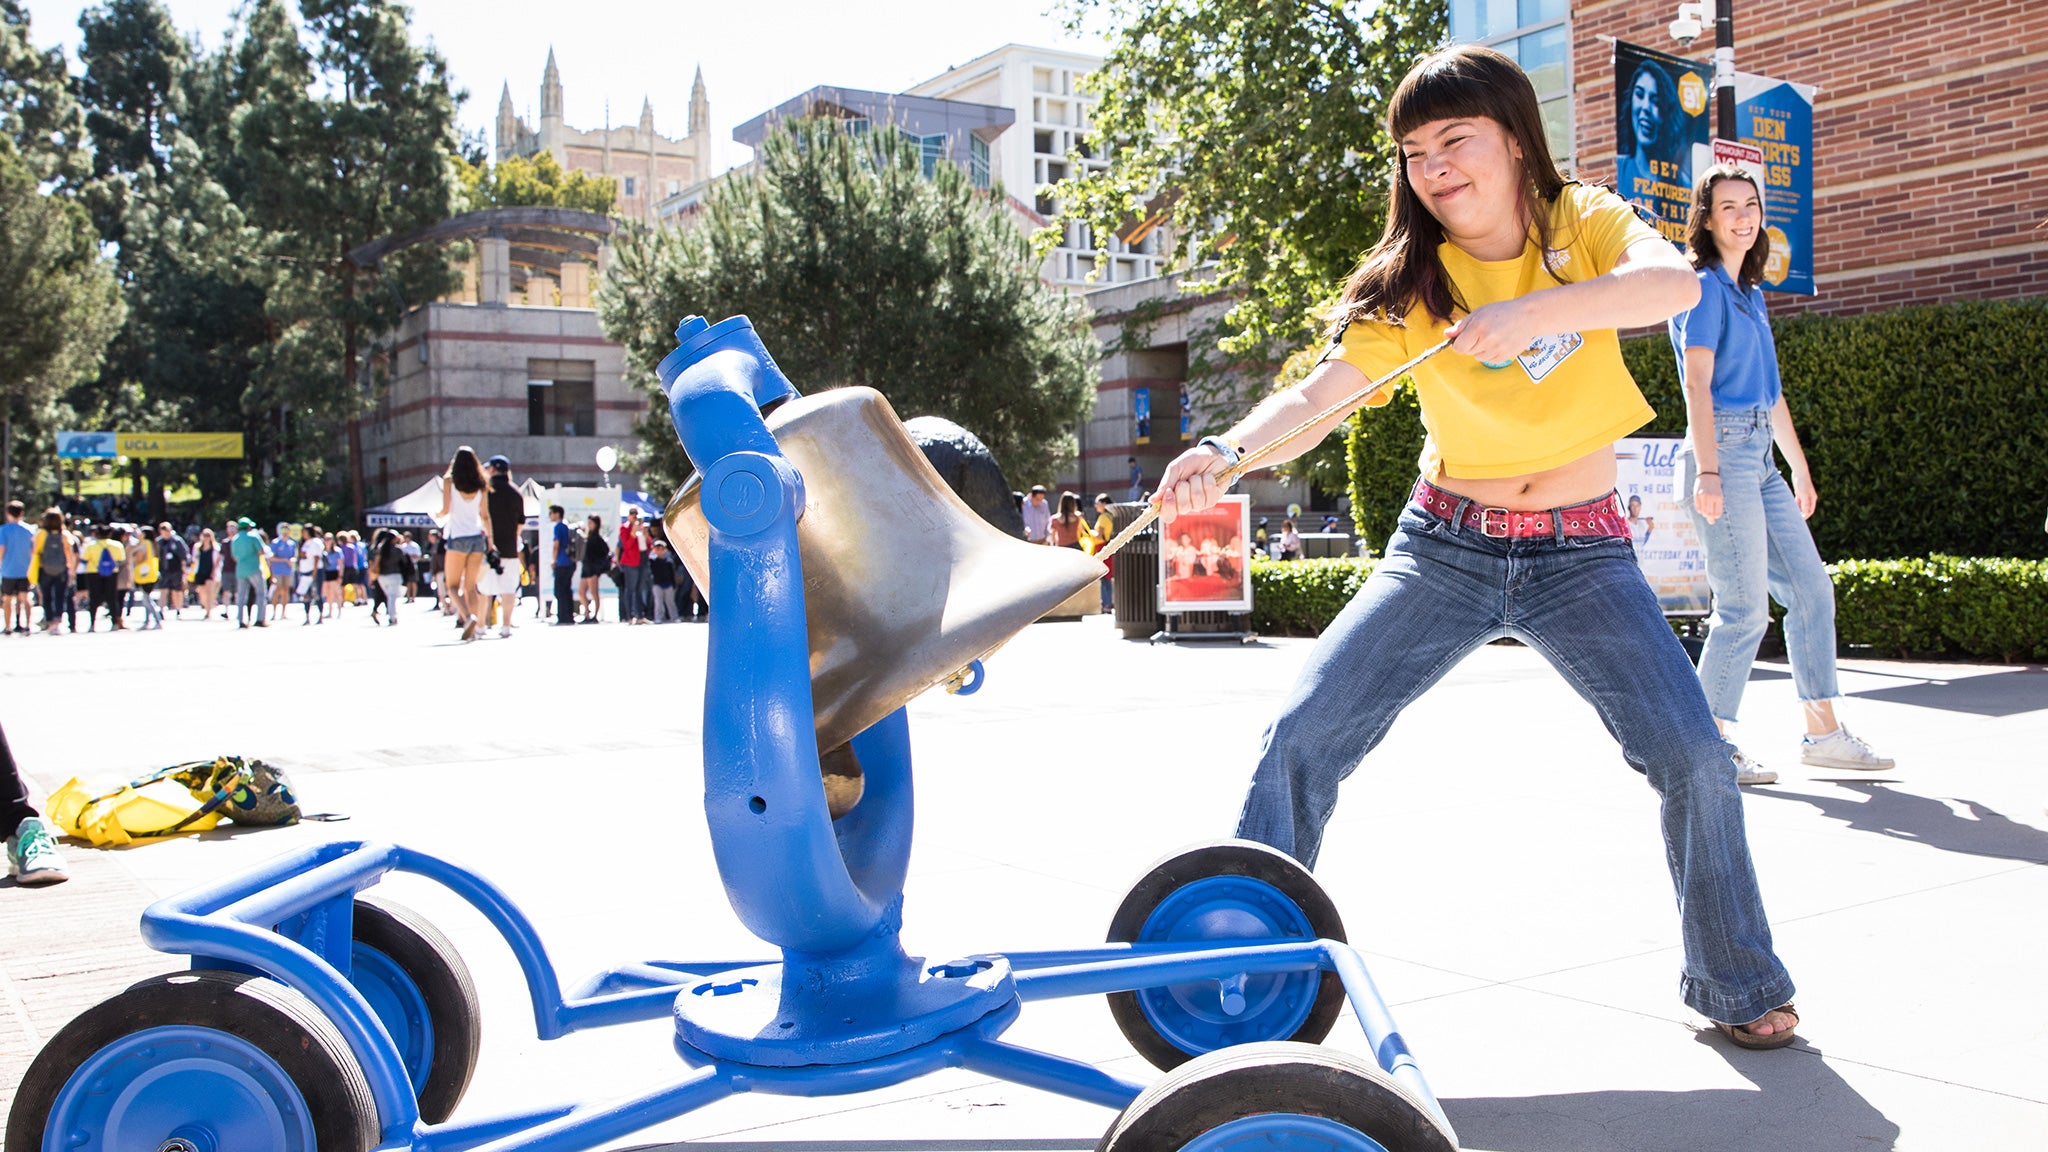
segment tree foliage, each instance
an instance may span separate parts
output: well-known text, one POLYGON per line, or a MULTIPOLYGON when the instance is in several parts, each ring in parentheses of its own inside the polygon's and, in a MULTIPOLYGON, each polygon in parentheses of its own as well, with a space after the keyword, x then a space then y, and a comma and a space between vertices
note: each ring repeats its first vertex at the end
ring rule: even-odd
POLYGON ((91 178, 85 119, 60 53, 33 49, 27 15, 14 0, 0 0, 0 411, 23 450, 12 451, 8 490, 38 487, 54 478, 53 440, 60 396, 66 389, 96 374, 110 338, 123 322, 123 301, 85 203, 91 178))
POLYGON ((650 411, 641 426, 646 453, 639 466, 655 485, 677 486, 689 470, 653 379, 654 366, 673 346, 673 329, 685 315, 749 315, 781 367, 802 390, 861 384, 881 391, 904 418, 932 413, 956 421, 987 442, 1012 479, 1045 478, 1076 450, 1071 432, 1092 401, 1098 352, 1078 301, 1041 283, 1028 242, 997 200, 975 189, 957 166, 943 162, 925 179, 918 150, 893 130, 855 135, 822 121, 803 121, 772 135, 761 147, 759 169, 735 175, 712 191, 692 226, 655 232, 627 230, 598 301, 607 333, 627 347, 629 362, 652 389, 650 411))
POLYGON ((550 152, 542 152, 531 158, 514 156, 491 164, 473 164, 459 157, 456 162, 463 211, 516 206, 559 207, 610 216, 616 202, 617 180, 580 171, 565 171, 550 152))
MULTIPOLYGON (((1445 5, 1420 0, 1064 0, 1070 25, 1106 24, 1113 47, 1086 85, 1098 95, 1091 142, 1111 160, 1106 171, 1080 172, 1054 189, 1065 215, 1086 221, 1100 237, 1138 220, 1162 216, 1173 237, 1170 268, 1207 267, 1191 288, 1234 296, 1235 307, 1192 337, 1187 389, 1197 402, 1223 413, 1237 410, 1244 376, 1268 375, 1276 389, 1293 383, 1307 371, 1297 354, 1320 341, 1320 315, 1360 257, 1381 235, 1396 148, 1385 132, 1385 101, 1417 57, 1441 44, 1447 34, 1445 5)), ((1337 436, 1281 471, 1330 492, 1343 489, 1344 447, 1337 436)))
POLYGON ((1075 176, 1055 189, 1066 215, 1083 218, 1102 236, 1135 218, 1163 210, 1175 238, 1173 258, 1181 267, 1214 263, 1212 287, 1242 294, 1227 321, 1226 350, 1274 364, 1315 336, 1318 310, 1332 298, 1340 281, 1381 234, 1395 149, 1385 130, 1385 102, 1414 60, 1446 37, 1446 7, 1426 0, 1331 3, 1326 0, 1066 0, 1071 23, 1105 20, 1114 36, 1105 64, 1086 83, 1100 97, 1093 113, 1093 141, 1111 158, 1107 170, 1075 176))

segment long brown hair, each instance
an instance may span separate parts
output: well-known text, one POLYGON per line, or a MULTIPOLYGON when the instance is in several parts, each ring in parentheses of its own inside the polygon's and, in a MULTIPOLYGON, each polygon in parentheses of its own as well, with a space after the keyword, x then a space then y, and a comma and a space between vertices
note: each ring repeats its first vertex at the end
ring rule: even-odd
MULTIPOLYGON (((1488 47, 1461 45, 1427 55, 1413 67, 1394 92, 1388 107, 1388 133, 1396 142, 1423 125, 1439 120, 1485 118, 1499 124, 1522 150, 1521 209, 1534 223, 1540 248, 1551 249, 1549 213, 1541 209, 1554 202, 1564 186, 1551 155, 1534 90, 1526 74, 1509 58, 1488 47)), ((1354 320, 1370 318, 1398 321, 1414 306, 1426 308, 1432 317, 1447 321, 1462 305, 1437 253, 1445 234, 1409 182, 1405 163, 1397 150, 1384 235, 1347 280, 1340 299, 1326 317, 1336 330, 1354 320)))
POLYGON ((446 474, 456 489, 466 495, 481 491, 486 485, 475 451, 469 445, 462 445, 456 449, 446 474))
MULTIPOLYGON (((1718 164, 1709 168, 1696 184, 1687 227, 1688 258, 1696 270, 1705 271, 1722 263, 1715 238, 1707 226, 1715 187, 1725 180, 1739 180, 1749 184, 1756 193, 1761 207, 1762 194, 1752 173, 1731 164, 1718 164)), ((1737 277, 1738 286, 1746 290, 1762 282, 1770 246, 1766 234, 1761 230, 1742 260, 1737 277)))

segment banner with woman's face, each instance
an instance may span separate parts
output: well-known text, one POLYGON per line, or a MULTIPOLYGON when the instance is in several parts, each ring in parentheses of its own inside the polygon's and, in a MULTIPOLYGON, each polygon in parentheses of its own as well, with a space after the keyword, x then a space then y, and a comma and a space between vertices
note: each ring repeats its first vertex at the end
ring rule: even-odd
POLYGON ((1614 56, 1616 83, 1616 193, 1647 211, 1663 235, 1682 246, 1691 199, 1696 147, 1704 153, 1711 138, 1709 119, 1710 100, 1705 68, 1699 64, 1616 40, 1614 56))

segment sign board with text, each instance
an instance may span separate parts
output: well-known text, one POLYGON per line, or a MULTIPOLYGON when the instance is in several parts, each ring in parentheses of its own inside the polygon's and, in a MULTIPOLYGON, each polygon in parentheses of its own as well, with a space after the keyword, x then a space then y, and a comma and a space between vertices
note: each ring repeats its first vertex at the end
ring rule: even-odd
POLYGON ((1705 553, 1688 510, 1680 504, 1678 454, 1684 441, 1674 438, 1628 438, 1616 442, 1617 489, 1625 508, 1637 559, 1666 616, 1703 616, 1711 612, 1711 594, 1708 582, 1705 553))

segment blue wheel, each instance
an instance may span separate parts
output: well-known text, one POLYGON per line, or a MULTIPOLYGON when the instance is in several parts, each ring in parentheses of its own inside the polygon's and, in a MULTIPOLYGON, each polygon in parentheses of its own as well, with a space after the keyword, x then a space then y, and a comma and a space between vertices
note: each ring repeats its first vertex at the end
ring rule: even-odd
MULTIPOLYGON (((1269 847, 1247 841, 1229 840, 1182 850, 1155 864, 1127 895, 1112 919, 1108 941, 1144 943, 1256 940, 1345 939, 1343 924, 1334 905, 1299 862, 1269 847)), ((1107 998, 1114 1019, 1136 1050, 1155 1066, 1169 1071, 1198 1055, 1241 1044, 1287 1040, 1315 1043, 1328 1034, 1343 1007, 1344 988, 1333 972, 1306 971, 1241 977, 1224 983, 1213 980, 1112 994, 1107 998)))
POLYGON ((400 905, 359 899, 354 902, 350 982, 360 991, 397 1044, 423 1120, 433 1125, 451 1116, 470 1082, 480 1048, 480 1010, 472 977, 451 942, 423 916, 400 905))
POLYGON ((1457 1152, 1455 1133, 1375 1064, 1351 1054, 1298 1043, 1276 1042, 1238 1047, 1196 1058, 1167 1074, 1123 1110, 1098 1145, 1098 1152, 1457 1152))
POLYGON ((377 1118, 367 1081, 336 1028, 297 992, 265 979, 238 973, 191 971, 151 978, 84 1012, 50 1040, 31 1066, 15 1098, 5 1137, 8 1152, 226 1152, 257 1148, 279 1152, 366 1152, 378 1136, 377 1118))

